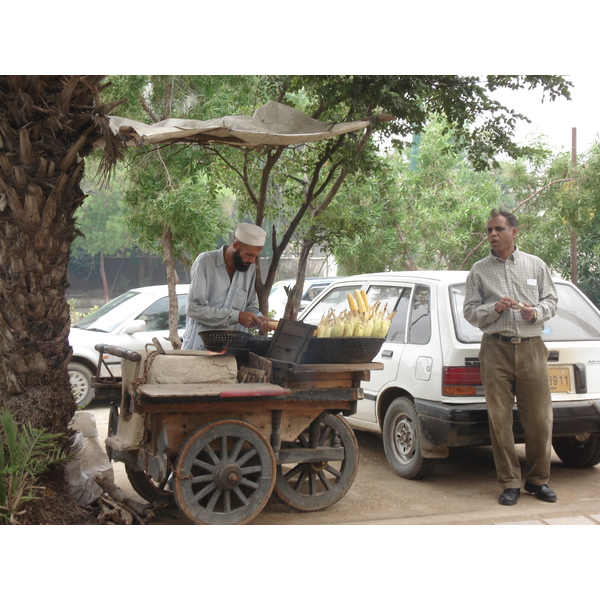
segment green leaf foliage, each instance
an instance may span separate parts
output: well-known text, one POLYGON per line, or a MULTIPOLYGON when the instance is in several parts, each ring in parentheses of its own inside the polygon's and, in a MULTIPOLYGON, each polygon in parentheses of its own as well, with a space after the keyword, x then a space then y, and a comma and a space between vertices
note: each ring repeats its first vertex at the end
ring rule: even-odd
POLYGON ((187 154, 180 154, 175 148, 163 148, 147 153, 139 153, 129 169, 131 184, 125 195, 125 202, 128 208, 127 223, 136 236, 136 243, 145 250, 161 253, 165 226, 171 229, 173 236, 172 252, 175 259, 189 265, 199 252, 214 248, 217 240, 227 232, 230 227, 225 208, 232 200, 225 189, 216 189, 210 185, 206 174, 197 167, 195 154, 202 151, 188 150, 187 154))
POLYGON ((411 148, 406 148, 402 153, 392 149, 382 159, 384 165, 380 178, 361 183, 351 191, 341 192, 351 196, 357 192, 362 196, 353 213, 357 235, 352 239, 338 240, 333 248, 336 259, 348 273, 394 270, 435 269, 464 269, 470 253, 481 237, 489 211, 499 202, 500 190, 492 172, 477 172, 465 156, 453 149, 454 130, 440 118, 433 120, 411 148), (368 189, 368 185, 376 183, 375 187, 368 189))
POLYGON ((69 452, 63 449, 64 434, 52 434, 33 428, 29 424, 19 427, 13 414, 8 409, 0 409, 0 523, 18 523, 18 515, 26 502, 36 499, 39 486, 38 478, 52 466, 69 460, 69 452))
POLYGON ((73 243, 72 250, 76 257, 86 253, 93 256, 102 251, 108 255, 126 252, 134 246, 134 240, 126 225, 125 218, 125 206, 123 200, 126 183, 123 165, 118 165, 115 174, 108 185, 102 185, 101 181, 93 175, 97 167, 98 161, 88 157, 86 161, 86 171, 92 175, 85 179, 83 185, 87 195, 82 206, 78 210, 76 214, 77 224, 80 235, 73 243))

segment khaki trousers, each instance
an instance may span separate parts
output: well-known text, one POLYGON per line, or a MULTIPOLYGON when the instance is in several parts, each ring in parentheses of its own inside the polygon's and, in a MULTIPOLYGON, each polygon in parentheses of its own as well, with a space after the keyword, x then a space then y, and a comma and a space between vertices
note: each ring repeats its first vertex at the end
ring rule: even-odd
POLYGON ((525 480, 535 485, 544 485, 548 483, 550 475, 552 428, 553 413, 547 366, 548 351, 541 337, 536 337, 519 344, 506 343, 484 333, 480 350, 481 374, 488 412, 493 452, 498 481, 503 489, 521 487, 521 469, 515 446, 513 430, 513 410, 515 396, 519 418, 524 430, 526 450, 525 480))

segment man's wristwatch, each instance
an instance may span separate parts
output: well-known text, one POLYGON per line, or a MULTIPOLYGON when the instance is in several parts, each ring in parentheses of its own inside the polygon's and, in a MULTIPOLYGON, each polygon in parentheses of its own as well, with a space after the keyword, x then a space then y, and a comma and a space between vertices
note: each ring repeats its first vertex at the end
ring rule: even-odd
POLYGON ((531 319, 531 323, 535 323, 536 322, 538 318, 538 314, 537 309, 534 308, 534 316, 532 320, 531 319))

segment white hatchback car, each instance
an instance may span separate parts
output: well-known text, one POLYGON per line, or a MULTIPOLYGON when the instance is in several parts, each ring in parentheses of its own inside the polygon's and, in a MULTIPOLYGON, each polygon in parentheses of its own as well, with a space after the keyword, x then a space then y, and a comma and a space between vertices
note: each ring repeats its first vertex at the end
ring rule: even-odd
MULTIPOLYGON (((70 327, 69 342, 72 348, 72 357, 68 367, 71 384, 78 407, 83 408, 89 405, 93 398, 92 377, 98 375, 107 376, 107 372, 97 373, 99 355, 95 348, 96 344, 116 345, 127 349, 138 350, 142 349, 156 337, 159 341, 168 336, 168 287, 164 285, 132 289, 105 304, 90 315, 70 327)), ((179 310, 178 330, 181 337, 185 328, 186 316, 185 314, 189 284, 181 284, 176 287, 179 310)), ((121 365, 119 357, 105 355, 105 361, 114 376, 118 378, 121 374, 121 365)))
MULTIPOLYGON (((463 318, 463 305, 467 272, 431 271, 413 271, 360 275, 337 280, 302 312, 301 321, 316 325, 323 314, 331 308, 338 312, 347 307, 347 293, 357 289, 365 289, 371 305, 378 301, 396 313, 385 341, 374 361, 383 363, 383 370, 370 372, 370 381, 363 382, 364 398, 358 401, 357 413, 347 418, 352 427, 381 434, 388 462, 401 477, 420 480, 432 473, 439 459, 447 456, 450 447, 490 445, 489 428, 478 357, 481 333, 463 318)), ((570 282, 555 280, 559 300, 557 314, 545 324, 543 338, 549 351, 548 370, 553 393, 554 427, 553 448, 564 464, 575 467, 589 467, 600 463, 600 311, 570 282)), ((523 433, 515 406, 515 434, 517 442, 523 442, 523 433)))

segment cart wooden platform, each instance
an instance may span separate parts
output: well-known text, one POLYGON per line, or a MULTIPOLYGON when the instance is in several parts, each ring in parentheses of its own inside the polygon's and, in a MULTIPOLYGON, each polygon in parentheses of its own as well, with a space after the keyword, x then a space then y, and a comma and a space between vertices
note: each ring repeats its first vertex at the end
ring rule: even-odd
MULTIPOLYGON (((111 409, 106 447, 110 459, 124 462, 127 475, 134 489, 149 502, 162 501, 175 504, 190 521, 197 524, 242 524, 251 521, 263 508, 273 493, 279 500, 292 509, 305 512, 325 509, 341 499, 352 485, 358 467, 358 448, 354 433, 341 416, 355 413, 357 400, 362 397, 361 381, 369 379, 371 370, 383 368, 381 363, 349 364, 302 364, 250 354, 240 382, 150 383, 145 371, 143 353, 101 345, 96 350, 122 357, 124 377, 121 386, 121 401, 111 409)), ((117 385, 109 379, 97 381, 97 386, 117 385)), ((185 351, 170 351, 169 356, 185 355, 185 351)))

